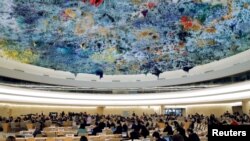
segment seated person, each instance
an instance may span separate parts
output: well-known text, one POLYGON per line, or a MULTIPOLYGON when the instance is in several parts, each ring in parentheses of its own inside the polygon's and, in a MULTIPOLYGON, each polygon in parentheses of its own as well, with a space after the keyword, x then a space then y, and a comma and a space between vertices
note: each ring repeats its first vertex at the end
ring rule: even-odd
POLYGON ((188 140, 191 141, 200 141, 199 136, 195 133, 194 132, 192 129, 188 129, 187 131, 189 136, 188 135, 188 140))
POLYGON ((165 141, 165 139, 162 139, 160 136, 159 132, 154 132, 152 136, 155 138, 155 141, 165 141))
POLYGON ((172 141, 184 141, 184 137, 183 139, 182 135, 178 134, 174 135, 173 134, 172 141))
POLYGON ((140 136, 138 131, 137 130, 133 130, 130 134, 130 138, 131 140, 138 139, 139 139, 140 136))
POLYGON ((165 123, 166 126, 163 131, 163 132, 167 132, 169 136, 170 135, 173 135, 173 130, 171 126, 170 126, 168 122, 165 123))
POLYGON ((186 135, 185 129, 182 127, 180 125, 177 121, 174 121, 174 124, 177 131, 184 139, 184 141, 188 141, 188 137, 186 135))
POLYGON ((97 133, 101 133, 102 131, 102 130, 98 125, 98 123, 96 123, 96 125, 93 129, 92 135, 96 135, 97 133))
POLYGON ((114 134, 122 134, 122 127, 120 122, 118 122, 117 124, 116 131, 115 129, 114 134))
POLYGON ((126 123, 124 123, 122 127, 123 132, 127 132, 128 131, 128 127, 126 123))
POLYGON ((141 136, 144 136, 142 137, 147 138, 148 135, 149 137, 149 132, 147 128, 145 127, 147 126, 142 125, 141 128, 141 133, 140 131, 141 136))
POLYGON ((81 136, 80 141, 88 141, 88 140, 86 136, 81 136))
POLYGON ((88 133, 85 127, 85 124, 83 122, 80 126, 80 128, 78 130, 78 135, 81 134, 87 134, 88 133))
POLYGON ((16 141, 16 138, 13 136, 8 136, 6 139, 6 141, 16 141))

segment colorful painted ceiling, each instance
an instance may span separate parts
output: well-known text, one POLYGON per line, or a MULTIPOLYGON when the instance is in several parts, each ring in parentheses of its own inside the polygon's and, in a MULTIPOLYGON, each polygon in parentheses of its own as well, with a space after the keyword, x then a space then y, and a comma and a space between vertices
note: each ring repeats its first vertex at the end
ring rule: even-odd
POLYGON ((143 74, 150 73, 158 75, 162 72, 181 69, 188 71, 190 68, 225 58, 246 50, 250 48, 250 0, 0 0, 0 56, 6 58, 26 63, 53 69, 58 70, 69 71, 75 73, 85 73, 102 75, 105 74, 143 74))

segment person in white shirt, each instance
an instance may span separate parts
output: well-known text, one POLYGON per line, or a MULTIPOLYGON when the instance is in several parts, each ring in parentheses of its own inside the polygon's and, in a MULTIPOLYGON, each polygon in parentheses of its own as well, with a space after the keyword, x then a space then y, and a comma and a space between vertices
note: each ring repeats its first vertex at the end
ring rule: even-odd
POLYGON ((88 114, 87 121, 87 126, 91 125, 92 121, 92 117, 89 115, 88 114))

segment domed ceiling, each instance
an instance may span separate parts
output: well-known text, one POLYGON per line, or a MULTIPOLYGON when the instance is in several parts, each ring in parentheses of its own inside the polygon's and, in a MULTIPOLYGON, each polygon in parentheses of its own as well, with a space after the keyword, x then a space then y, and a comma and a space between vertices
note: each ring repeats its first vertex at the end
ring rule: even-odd
POLYGON ((73 73, 105 74, 109 75, 120 74, 142 74, 150 73, 158 75, 162 72, 181 69, 187 71, 193 67, 234 55, 250 48, 250 0, 143 0, 0 0, 0 57, 11 59, 21 62, 58 70, 69 71, 73 73))

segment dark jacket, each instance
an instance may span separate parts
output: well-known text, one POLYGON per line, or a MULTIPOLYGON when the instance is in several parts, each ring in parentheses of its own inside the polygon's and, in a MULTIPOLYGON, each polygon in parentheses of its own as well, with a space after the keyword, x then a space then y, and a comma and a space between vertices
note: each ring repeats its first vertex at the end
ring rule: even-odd
POLYGON ((195 133, 191 133, 188 138, 189 140, 190 141, 200 141, 200 140, 197 134, 195 133))
POLYGON ((127 132, 128 131, 128 127, 125 123, 122 127, 123 128, 123 132, 127 132))
POLYGON ((173 135, 173 131, 171 126, 166 126, 163 132, 167 132, 169 136, 170 135, 173 135))
POLYGON ((101 133, 102 132, 102 128, 101 130, 98 126, 94 128, 92 134, 92 135, 96 135, 97 133, 101 133))
POLYGON ((164 139, 160 138, 155 141, 167 141, 164 139))
POLYGON ((140 132, 134 131, 130 133, 130 138, 133 139, 139 139, 140 136, 139 133, 140 132))
POLYGON ((114 130, 114 134, 122 134, 122 126, 118 125, 120 126, 117 126, 115 132, 114 130))
POLYGON ((141 128, 141 134, 145 139, 149 134, 149 132, 145 126, 141 128))
POLYGON ((42 134, 41 131, 42 130, 37 129, 33 132, 33 136, 36 137, 37 134, 42 134))

